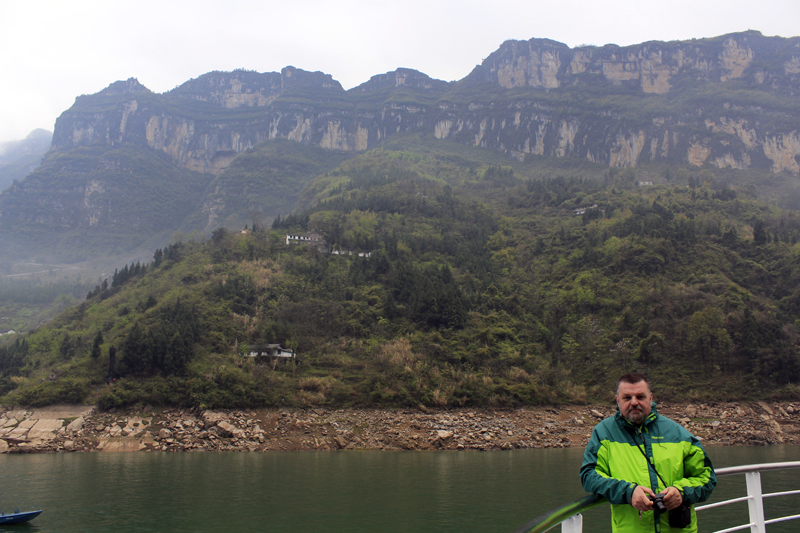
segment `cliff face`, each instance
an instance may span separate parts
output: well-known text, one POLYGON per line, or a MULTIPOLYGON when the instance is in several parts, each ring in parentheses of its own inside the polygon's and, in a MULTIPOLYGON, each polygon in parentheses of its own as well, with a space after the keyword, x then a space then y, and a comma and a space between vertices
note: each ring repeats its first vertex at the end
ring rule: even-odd
POLYGON ((412 132, 498 152, 521 161, 530 156, 570 157, 613 167, 633 167, 649 163, 763 169, 800 175, 800 38, 774 38, 750 31, 710 39, 619 47, 614 45, 573 48, 551 40, 507 41, 461 81, 447 83, 408 68, 375 76, 347 92, 328 74, 287 67, 280 72, 210 72, 163 94, 153 93, 134 79, 116 82, 97 94, 80 96, 56 122, 51 148, 39 168, 0 194, 0 253, 40 253, 44 249, 91 256, 103 250, 130 250, 132 246, 151 247, 176 231, 211 231, 221 224, 233 227, 291 212, 308 180, 339 165, 348 155, 371 148, 396 134, 412 132), (290 142, 261 144, 275 138, 290 142))
POLYGON ((504 152, 522 161, 528 154, 562 157, 578 157, 613 167, 634 167, 641 164, 658 162, 681 165, 709 165, 719 168, 766 168, 776 172, 800 173, 800 151, 798 130, 792 127, 779 128, 769 124, 770 116, 763 121, 751 118, 752 110, 715 114, 701 112, 676 116, 656 115, 647 123, 614 113, 585 117, 564 115, 563 111, 552 106, 542 106, 534 102, 513 102, 501 110, 491 106, 475 106, 467 112, 451 111, 434 126, 434 133, 437 138, 460 138, 475 145, 504 152))
POLYGON ((473 143, 521 158, 528 154, 579 157, 618 168, 651 162, 737 168, 766 167, 776 172, 800 173, 797 96, 800 92, 800 39, 768 38, 755 31, 709 39, 667 43, 651 42, 625 48, 616 46, 570 48, 550 40, 507 41, 461 82, 476 88, 498 86, 510 91, 534 88, 547 94, 536 97, 515 96, 501 108, 496 102, 483 103, 484 113, 451 112, 434 130, 438 138, 462 134, 473 136, 473 143))
POLYGON ((111 85, 126 83, 130 90, 117 95, 109 110, 108 88, 97 95, 79 97, 71 109, 62 114, 56 122, 53 149, 92 145, 98 143, 112 145, 127 143, 142 145, 164 152, 178 165, 194 171, 218 174, 227 167, 236 155, 265 140, 281 137, 330 149, 353 151, 367 149, 367 131, 353 124, 352 113, 337 109, 346 94, 339 83, 326 74, 307 72, 287 66, 280 74, 237 71, 230 73, 210 73, 190 81, 163 95, 153 94, 133 79, 111 85))
POLYGON ((178 165, 193 170, 218 174, 239 154, 262 141, 280 137, 333 150, 360 151, 373 147, 392 134, 415 130, 498 151, 520 159, 529 154, 581 158, 615 167, 636 166, 650 161, 741 168, 769 168, 776 172, 800 173, 800 137, 796 123, 800 85, 800 39, 770 38, 753 31, 710 39, 666 43, 651 42, 633 46, 569 47, 551 40, 507 41, 462 81, 448 84, 407 68, 380 75, 347 92, 329 75, 287 67, 279 73, 211 72, 160 96, 149 92, 135 80, 117 82, 97 95, 83 96, 56 123, 53 148, 105 143, 110 145, 129 142, 162 151, 178 165))
MULTIPOLYGON (((533 39, 529 41, 508 41, 471 73, 470 77, 497 83, 505 88, 526 86, 553 89, 572 84, 578 84, 592 78, 616 85, 625 85, 647 93, 665 94, 670 91, 674 79, 689 75, 710 82, 742 78, 757 56, 754 48, 769 47, 770 41, 755 31, 708 40, 667 43, 651 42, 623 48, 615 45, 571 49, 560 43, 544 39, 533 39)), ((784 60, 784 70, 793 68, 795 58, 789 57, 784 60)), ((783 39, 774 42, 775 50, 765 49, 766 53, 777 53, 783 39)), ((760 77, 758 69, 747 74, 760 77)))

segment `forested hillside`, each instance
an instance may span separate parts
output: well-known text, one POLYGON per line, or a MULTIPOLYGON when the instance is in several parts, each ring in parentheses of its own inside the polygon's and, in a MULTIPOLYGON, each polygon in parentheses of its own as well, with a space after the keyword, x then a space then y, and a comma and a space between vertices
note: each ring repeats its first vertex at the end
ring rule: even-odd
POLYGON ((97 401, 106 408, 141 402, 213 407, 293 405, 491 406, 608 400, 615 378, 627 370, 641 370, 653 377, 661 400, 722 399, 798 395, 800 378, 800 215, 757 200, 751 188, 737 186, 739 173, 664 169, 655 186, 632 169, 565 169, 535 173, 529 167, 486 164, 454 153, 416 153, 383 149, 363 153, 312 181, 300 198, 306 209, 244 234, 220 228, 204 243, 176 243, 155 252, 153 263, 126 265, 90 293, 86 301, 62 313, 56 320, 0 348, 0 389, 4 402, 36 405, 60 401, 97 401), (274 343, 296 350, 298 365, 248 357, 251 347, 274 343), (285 235, 321 235, 320 246, 285 244, 285 235), (116 348, 115 383, 107 385, 110 347, 116 348))

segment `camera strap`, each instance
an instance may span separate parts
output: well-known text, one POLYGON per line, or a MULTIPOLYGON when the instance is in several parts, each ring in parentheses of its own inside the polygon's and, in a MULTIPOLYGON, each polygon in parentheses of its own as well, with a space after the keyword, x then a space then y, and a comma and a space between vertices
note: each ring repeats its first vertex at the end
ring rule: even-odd
MULTIPOLYGON (((645 458, 648 465, 655 473, 658 478, 664 486, 665 490, 669 487, 657 471, 654 464, 652 463, 650 459, 647 455, 644 449, 642 449, 637 441, 636 436, 636 431, 634 431, 634 441, 638 450, 642 453, 645 458)), ((642 446, 646 448, 646 445, 643 436, 642 439, 642 446)))
MULTIPOLYGON (((681 506, 669 512, 669 524, 671 528, 677 528, 682 529, 688 527, 692 522, 691 508, 684 496, 681 506)), ((636 439, 636 429, 634 432, 634 441, 637 447, 645 458, 649 468, 653 470, 666 489, 668 486, 656 469, 654 463, 651 462, 644 449, 639 447, 639 444, 636 439)), ((642 444, 646 449, 646 443, 642 435, 642 444)))

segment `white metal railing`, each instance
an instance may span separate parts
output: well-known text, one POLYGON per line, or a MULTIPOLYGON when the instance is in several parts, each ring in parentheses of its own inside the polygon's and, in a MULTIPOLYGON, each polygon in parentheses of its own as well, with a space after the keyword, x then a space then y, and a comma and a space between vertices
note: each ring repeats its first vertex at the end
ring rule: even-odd
POLYGON ((766 525, 792 520, 800 519, 800 514, 793 515, 767 520, 765 518, 763 503, 763 498, 800 494, 800 490, 796 490, 765 494, 762 494, 761 475, 762 471, 792 468, 800 468, 800 462, 776 463, 760 464, 723 468, 715 470, 717 477, 745 473, 747 492, 747 496, 696 507, 696 512, 743 501, 748 502, 749 523, 717 531, 713 533, 729 533, 750 528, 751 533, 766 533, 766 525))
MULTIPOLYGON (((790 462, 758 464, 715 469, 716 477, 745 473, 747 490, 747 496, 695 507, 696 512, 739 502, 748 501, 749 523, 715 532, 713 533, 729 533, 749 528, 751 533, 766 533, 766 525, 792 520, 800 519, 800 514, 766 520, 763 507, 763 498, 800 494, 800 490, 796 490, 765 494, 762 494, 761 478, 760 473, 764 471, 794 468, 800 468, 800 462, 790 462)), ((607 502, 602 496, 593 494, 557 508, 534 519, 513 533, 544 533, 561 523, 561 533, 582 533, 583 518, 580 513, 607 502)))

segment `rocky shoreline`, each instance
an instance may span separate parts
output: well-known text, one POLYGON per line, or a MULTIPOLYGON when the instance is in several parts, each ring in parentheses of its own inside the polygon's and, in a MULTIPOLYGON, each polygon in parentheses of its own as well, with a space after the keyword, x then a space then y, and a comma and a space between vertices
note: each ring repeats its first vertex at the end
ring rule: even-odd
MULTIPOLYGON (((395 410, 377 409, 291 409, 211 410, 156 408, 148 405, 122 411, 102 412, 93 407, 61 405, 37 409, 0 408, 0 453, 32 453, 114 451, 232 451, 393 450, 494 450, 540 448, 585 447, 595 423, 615 412, 614 405, 531 407, 512 409, 395 410)), ((677 421, 700 438, 706 446, 800 444, 800 402, 759 402, 708 404, 661 404, 659 412, 677 421)))

